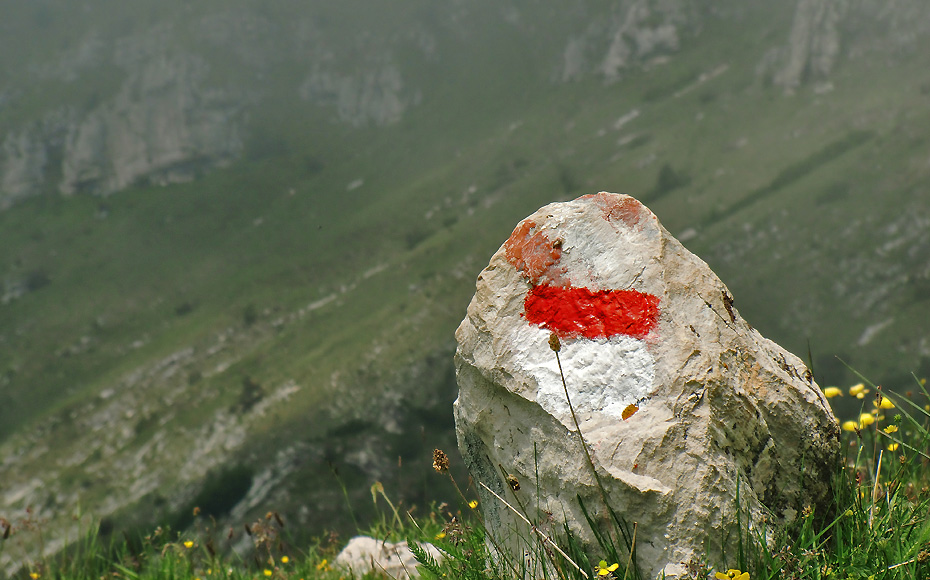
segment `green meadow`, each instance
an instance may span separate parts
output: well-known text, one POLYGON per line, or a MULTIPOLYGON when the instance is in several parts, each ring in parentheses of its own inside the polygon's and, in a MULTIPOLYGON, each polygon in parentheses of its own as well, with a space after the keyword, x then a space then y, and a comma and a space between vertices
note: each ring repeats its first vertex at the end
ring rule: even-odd
MULTIPOLYGON (((825 393, 833 400, 844 397, 859 401, 860 414, 842 422, 842 451, 836 458, 832 499, 823 514, 807 508, 796 520, 770 533, 742 524, 724 553, 708 553, 688 563, 686 578, 732 580, 791 578, 804 579, 921 579, 930 571, 930 542, 928 456, 930 405, 925 379, 914 379, 914 389, 901 397, 888 397, 881 387, 866 380, 847 389, 829 388, 825 393)), ((431 473, 418 474, 426 479, 451 481, 459 496, 454 501, 407 508, 395 504, 380 481, 370 487, 370 500, 376 516, 354 532, 390 543, 406 541, 416 559, 403 570, 421 577, 484 580, 513 579, 644 579, 638 558, 635 515, 618 513, 610 506, 585 506, 588 523, 596 532, 597 545, 585 546, 566 528, 561 530, 542 513, 536 514, 521 501, 520 483, 512 479, 509 497, 494 498, 532 524, 521 541, 530 560, 498 550, 497 542, 484 526, 480 504, 473 485, 461 487, 450 469, 449 456, 436 448, 431 473), (438 558, 426 551, 428 543, 439 550, 438 558)), ((273 510, 240 527, 227 530, 195 504, 183 532, 160 526, 143 535, 107 539, 96 520, 78 512, 72 516, 83 525, 69 549, 52 557, 29 560, 18 576, 31 579, 88 580, 100 578, 153 579, 313 579, 390 578, 375 564, 348 571, 336 559, 346 539, 334 531, 298 541, 285 518, 273 510), (248 545, 248 556, 236 555, 235 546, 248 545)), ((3 537, 0 549, 25 552, 29 545, 41 544, 43 522, 29 513, 17 521, 0 520, 3 537)))

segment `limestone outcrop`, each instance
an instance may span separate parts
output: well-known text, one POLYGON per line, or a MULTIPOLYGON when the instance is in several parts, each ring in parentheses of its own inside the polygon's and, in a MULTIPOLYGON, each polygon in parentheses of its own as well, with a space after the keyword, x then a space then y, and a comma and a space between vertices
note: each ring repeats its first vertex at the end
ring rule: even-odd
POLYGON ((784 64, 774 75, 773 82, 789 91, 798 87, 806 77, 815 80, 823 80, 829 75, 840 53, 840 42, 839 23, 847 8, 843 0, 800 0, 796 7, 786 51, 784 64))
POLYGON ((316 66, 299 88, 300 97, 323 106, 334 106, 340 120, 357 127, 370 125, 385 126, 399 122, 408 108, 418 105, 423 97, 419 90, 410 90, 406 87, 400 70, 392 60, 381 63, 371 63, 367 71, 356 74, 340 74, 316 66))
POLYGON ((785 43, 768 51, 759 66, 758 71, 789 94, 806 84, 813 84, 817 92, 830 90, 830 76, 842 60, 857 60, 868 54, 882 54, 893 63, 902 55, 914 54, 919 48, 921 40, 930 34, 930 4, 916 0, 901 0, 891 3, 880 0, 863 0, 856 2, 845 0, 796 0, 791 26, 785 43))
POLYGON ((71 106, 51 111, 42 119, 5 135, 0 145, 0 210, 22 199, 54 189, 65 195, 81 193, 108 195, 140 181, 161 184, 189 181, 209 169, 226 165, 239 157, 244 147, 238 117, 245 100, 218 90, 206 90, 204 80, 209 70, 206 61, 194 56, 146 56, 149 60, 141 59, 126 64, 127 77, 117 94, 83 113, 71 106))
POLYGON ((575 34, 568 39, 554 80, 564 82, 578 80, 589 74, 594 74, 609 83, 619 80, 627 69, 655 57, 678 52, 682 38, 694 33, 700 28, 698 13, 690 2, 679 0, 663 0, 656 2, 641 0, 625 0, 613 4, 609 15, 588 24, 580 34, 575 34))
MULTIPOLYGON (((638 564, 648 577, 681 576, 687 563, 706 554, 712 556, 736 541, 738 510, 743 524, 759 531, 793 520, 807 510, 825 515, 839 447, 839 429, 825 398, 801 360, 760 335, 741 317, 727 288, 702 260, 688 251, 660 225, 655 215, 632 197, 604 192, 546 206, 521 222, 478 277, 476 293, 457 332, 456 372, 460 393, 454 406, 458 443, 473 478, 513 505, 531 506, 539 526, 558 532, 564 524, 592 547, 595 541, 578 500, 604 520, 604 500, 636 529, 638 564), (588 462, 573 416, 573 410, 593 465, 588 462)), ((521 559, 533 534, 503 503, 479 485, 487 526, 499 544, 521 559)))
POLYGON ((160 184, 188 181, 208 167, 225 165, 241 154, 242 144, 234 118, 236 109, 219 94, 201 90, 202 80, 208 69, 206 62, 196 57, 172 57, 163 56, 141 64, 130 72, 125 84, 112 102, 103 104, 70 128, 63 147, 62 175, 58 190, 67 195, 86 191, 105 194, 118 191, 141 179, 160 184))

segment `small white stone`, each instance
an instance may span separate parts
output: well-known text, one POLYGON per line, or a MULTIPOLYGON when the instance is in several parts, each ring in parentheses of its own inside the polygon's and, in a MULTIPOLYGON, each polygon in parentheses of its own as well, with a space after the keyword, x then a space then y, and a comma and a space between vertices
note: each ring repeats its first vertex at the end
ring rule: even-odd
MULTIPOLYGON (((333 563, 335 567, 344 569, 359 576, 372 572, 380 573, 396 580, 406 580, 419 578, 418 563, 406 541, 395 543, 384 542, 367 536, 357 536, 352 538, 335 559, 333 563)), ((435 560, 439 561, 443 560, 443 555, 434 545, 426 543, 422 546, 435 560)))

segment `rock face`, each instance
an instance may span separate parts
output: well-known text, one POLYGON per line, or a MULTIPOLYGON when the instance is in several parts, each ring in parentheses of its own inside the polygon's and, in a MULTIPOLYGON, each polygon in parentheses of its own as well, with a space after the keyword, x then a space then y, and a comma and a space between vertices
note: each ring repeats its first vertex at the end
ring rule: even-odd
POLYGON ((825 88, 833 71, 843 59, 856 60, 869 53, 883 54, 893 62, 897 56, 919 52, 919 41, 930 33, 930 5, 919 0, 899 0, 891 4, 881 0, 861 0, 853 3, 848 0, 797 0, 786 44, 769 51, 760 66, 760 71, 771 75, 771 82, 790 94, 804 84, 812 83, 825 88))
POLYGON ((357 127, 372 124, 376 126, 386 126, 399 122, 408 108, 418 105, 423 95, 418 91, 407 91, 400 70, 391 60, 379 65, 374 65, 362 74, 342 75, 318 68, 310 73, 300 88, 300 94, 303 99, 323 105, 330 105, 335 107, 340 120, 357 127))
POLYGON ((846 4, 841 0, 800 0, 797 5, 791 29, 784 66, 774 74, 773 82, 789 91, 798 87, 806 77, 816 80, 823 80, 829 75, 840 52, 840 37, 838 25, 846 10, 846 4))
POLYGON ((157 184, 190 181, 205 167, 224 165, 239 156, 242 146, 234 116, 234 109, 220 97, 199 89, 208 68, 205 62, 195 57, 161 57, 145 63, 134 69, 113 102, 102 105, 70 129, 64 145, 60 191, 66 195, 87 191, 106 194, 118 191, 143 178, 157 184))
MULTIPOLYGON (((809 508, 823 515, 839 447, 839 428, 824 396, 801 361, 758 333, 741 318, 726 287, 708 267, 670 235, 651 212, 632 197, 604 192, 546 206, 520 223, 478 278, 477 291, 457 332, 456 372, 460 392, 454 408, 459 447, 474 478, 514 505, 539 506, 538 520, 559 531, 563 522, 592 546, 594 538, 576 499, 580 497, 589 511, 604 514, 603 497, 581 445, 549 339, 557 335, 565 384, 585 442, 611 507, 637 529, 636 548, 639 565, 649 577, 682 575, 685 563, 704 555, 717 556, 724 545, 733 548, 737 530, 737 488, 743 523, 759 530, 793 520, 809 508), (505 473, 521 483, 517 492, 505 473)), ((520 556, 531 534, 505 505, 481 488, 486 524, 500 543, 520 556)))
POLYGON ((21 130, 7 134, 0 145, 0 210, 22 199, 55 188, 62 194, 90 193, 101 195, 111 194, 139 181, 161 184, 189 181, 210 168, 225 166, 239 157, 243 148, 238 119, 241 100, 217 90, 206 90, 204 80, 210 69, 203 59, 193 56, 146 56, 126 61, 127 77, 118 94, 81 114, 73 106, 49 112, 41 122, 31 123, 21 130))
POLYGON ((652 57, 678 52, 682 37, 693 33, 699 28, 697 14, 690 2, 679 0, 648 1, 644 0, 624 0, 613 4, 609 15, 590 23, 581 34, 574 35, 568 39, 555 79, 564 82, 577 80, 590 73, 594 73, 608 83, 619 80, 625 70, 652 57))

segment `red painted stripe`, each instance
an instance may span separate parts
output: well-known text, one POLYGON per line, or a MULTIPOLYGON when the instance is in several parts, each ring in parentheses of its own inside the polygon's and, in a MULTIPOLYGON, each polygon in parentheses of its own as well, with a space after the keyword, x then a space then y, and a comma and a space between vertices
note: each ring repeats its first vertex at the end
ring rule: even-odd
POLYGON ((608 338, 620 334, 642 339, 657 326, 659 313, 659 297, 633 290, 605 290, 595 291, 582 287, 560 287, 542 284, 534 287, 527 293, 524 304, 525 316, 528 321, 550 330, 563 337, 608 338))

